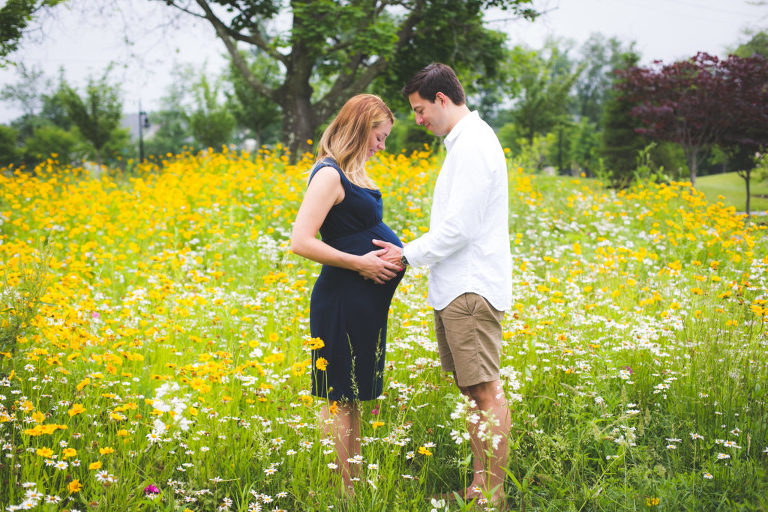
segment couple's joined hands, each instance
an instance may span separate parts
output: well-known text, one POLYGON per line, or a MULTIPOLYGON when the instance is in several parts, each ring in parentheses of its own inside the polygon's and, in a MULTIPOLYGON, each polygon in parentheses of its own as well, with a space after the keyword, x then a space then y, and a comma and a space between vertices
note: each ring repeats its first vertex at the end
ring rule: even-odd
POLYGON ((378 284, 383 284, 395 277, 398 272, 402 270, 400 263, 402 252, 401 248, 388 242, 374 239, 372 243, 381 248, 362 255, 360 268, 358 272, 363 278, 372 280, 378 284))

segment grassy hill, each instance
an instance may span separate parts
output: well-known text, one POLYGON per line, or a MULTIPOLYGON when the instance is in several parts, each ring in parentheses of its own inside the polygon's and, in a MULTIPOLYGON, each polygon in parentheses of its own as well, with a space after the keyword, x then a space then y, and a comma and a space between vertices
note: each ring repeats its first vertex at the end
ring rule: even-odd
MULTIPOLYGON (((722 201, 725 205, 733 206, 740 212, 745 211, 746 197, 745 181, 735 172, 700 177, 696 178, 696 188, 705 194, 709 202, 722 201)), ((753 178, 751 182, 751 202, 750 209, 752 213, 768 210, 768 181, 759 182, 753 178)))

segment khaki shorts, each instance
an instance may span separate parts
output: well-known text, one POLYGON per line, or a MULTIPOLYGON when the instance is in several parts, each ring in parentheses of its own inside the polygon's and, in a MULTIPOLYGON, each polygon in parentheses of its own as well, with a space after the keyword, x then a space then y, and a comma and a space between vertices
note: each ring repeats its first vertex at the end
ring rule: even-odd
POLYGON ((476 293, 465 293, 456 298, 444 309, 434 311, 435 321, 435 329, 442 369, 447 372, 453 372, 458 386, 463 388, 486 382, 491 382, 499 379, 500 357, 502 334, 501 322, 505 312, 494 309, 486 299, 476 293))

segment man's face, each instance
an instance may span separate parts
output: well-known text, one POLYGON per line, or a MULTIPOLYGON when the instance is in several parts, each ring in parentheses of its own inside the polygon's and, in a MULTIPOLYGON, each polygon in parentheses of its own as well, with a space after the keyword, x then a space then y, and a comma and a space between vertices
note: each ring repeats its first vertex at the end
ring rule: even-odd
POLYGON ((437 93, 435 101, 431 102, 423 98, 418 92, 413 92, 408 98, 415 115, 416 124, 423 126, 437 136, 444 136, 449 132, 447 120, 446 102, 449 100, 441 93, 437 93))

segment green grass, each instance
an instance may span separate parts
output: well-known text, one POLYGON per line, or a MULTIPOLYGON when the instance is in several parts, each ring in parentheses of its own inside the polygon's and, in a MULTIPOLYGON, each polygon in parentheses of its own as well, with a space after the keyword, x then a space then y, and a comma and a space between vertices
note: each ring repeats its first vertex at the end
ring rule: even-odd
MULTIPOLYGON (((713 203, 721 201, 726 205, 735 207, 737 212, 745 212, 746 204, 746 190, 745 181, 734 172, 698 177, 696 179, 696 188, 705 194, 708 200, 713 203)), ((753 177, 751 181, 751 200, 750 207, 751 213, 768 211, 768 180, 759 181, 753 177)))

